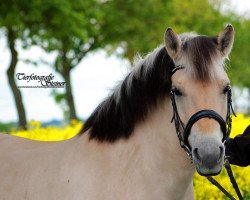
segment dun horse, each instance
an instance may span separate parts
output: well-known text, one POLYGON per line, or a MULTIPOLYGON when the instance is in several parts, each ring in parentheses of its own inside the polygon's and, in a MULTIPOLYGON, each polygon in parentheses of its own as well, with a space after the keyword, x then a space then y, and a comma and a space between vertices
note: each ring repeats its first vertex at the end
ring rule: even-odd
MULTIPOLYGON (((233 45, 234 31, 232 26, 228 25, 217 37, 200 36, 193 33, 189 33, 178 35, 170 28, 165 31, 165 45, 157 48, 143 59, 137 60, 133 69, 105 100, 99 105, 86 122, 81 133, 69 140, 58 142, 37 142, 4 134, 0 135, 0 200, 21 200, 25 199, 34 200, 149 200, 194 199, 192 180, 195 170, 204 175, 218 174, 223 166, 225 151, 223 140, 224 134, 219 122, 215 117, 204 117, 196 121, 192 126, 185 145, 192 156, 192 163, 187 153, 181 148, 176 132, 176 125, 186 126, 191 116, 201 110, 211 110, 225 120, 228 112, 227 99, 230 82, 226 73, 224 61, 228 56, 233 45), (172 123, 177 117, 181 123, 172 123)), ((184 137, 182 129, 181 129, 178 136, 184 137)))

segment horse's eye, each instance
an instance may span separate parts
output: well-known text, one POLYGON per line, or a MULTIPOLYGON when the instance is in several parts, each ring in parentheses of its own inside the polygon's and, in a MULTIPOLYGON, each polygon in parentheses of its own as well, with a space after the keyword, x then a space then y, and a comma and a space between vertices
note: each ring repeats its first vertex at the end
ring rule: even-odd
POLYGON ((230 92, 231 88, 230 85, 228 85, 224 87, 226 88, 223 89, 223 94, 227 94, 229 90, 230 92))
POLYGON ((173 91, 176 96, 182 96, 183 95, 181 91, 179 89, 175 88, 174 87, 173 91))

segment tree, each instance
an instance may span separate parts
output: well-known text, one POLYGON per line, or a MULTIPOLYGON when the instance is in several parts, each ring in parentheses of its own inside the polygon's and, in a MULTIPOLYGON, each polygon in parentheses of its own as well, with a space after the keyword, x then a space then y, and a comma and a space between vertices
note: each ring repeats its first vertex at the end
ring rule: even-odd
POLYGON ((241 87, 247 87, 250 91, 250 60, 249 58, 250 48, 248 44, 250 40, 250 34, 249 36, 250 28, 250 20, 248 19, 240 19, 237 24, 236 22, 235 25, 235 33, 236 31, 235 37, 235 41, 232 53, 231 52, 229 67, 229 74, 234 84, 241 87))
POLYGON ((40 45, 44 49, 49 52, 53 51, 57 51, 57 57, 54 64, 54 67, 57 72, 61 74, 66 83, 65 96, 69 109, 69 119, 77 119, 77 116, 72 91, 70 71, 75 67, 76 67, 89 52, 101 47, 101 38, 99 32, 98 18, 100 14, 98 4, 91 0, 77 0, 73 1, 65 0, 47 0, 41 2, 41 8, 42 18, 40 22, 40 26, 39 37, 35 38, 36 43, 40 45))
POLYGON ((22 95, 15 82, 15 71, 18 61, 18 52, 16 49, 16 41, 21 40, 26 47, 30 46, 29 41, 30 33, 27 28, 28 24, 32 25, 36 16, 35 17, 34 13, 31 8, 32 8, 33 3, 32 1, 26 2, 28 1, 24 1, 16 0, 18 1, 11 0, 5 1, 7 0, 0 0, 0 27, 4 29, 9 48, 11 55, 11 59, 7 73, 8 80, 14 99, 18 115, 19 123, 19 127, 26 129, 26 125, 27 123, 25 110, 22 99, 22 95))
POLYGON ((130 0, 125 1, 121 0, 112 0, 110 1, 106 1, 103 4, 102 9, 105 16, 101 24, 101 32, 104 38, 106 43, 111 45, 107 47, 111 52, 117 48, 118 46, 123 48, 123 52, 121 56, 128 59, 132 62, 137 52, 144 54, 150 51, 157 46, 162 43, 163 39, 163 34, 168 23, 168 17, 172 1, 156 0, 136 0, 138 1, 130 0))
POLYGON ((136 1, 132 0, 125 1, 119 0, 111 0, 105 2, 103 8, 106 12, 105 19, 101 27, 103 36, 107 38, 108 43, 113 44, 113 48, 120 46, 124 49, 123 55, 122 56, 132 61, 135 54, 139 52, 143 54, 148 52, 163 43, 163 34, 167 27, 171 27, 179 33, 190 31, 195 31, 204 34, 209 34, 209 35, 217 33, 222 27, 224 22, 229 22, 230 18, 221 14, 219 10, 214 8, 208 1, 193 0, 189 1, 175 0, 166 1, 162 0, 147 0, 149 1, 139 0, 136 1))

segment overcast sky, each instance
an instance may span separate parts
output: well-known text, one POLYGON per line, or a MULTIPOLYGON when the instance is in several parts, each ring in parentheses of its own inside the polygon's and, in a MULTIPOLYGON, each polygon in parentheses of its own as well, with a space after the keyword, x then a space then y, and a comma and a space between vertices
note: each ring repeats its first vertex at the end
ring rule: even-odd
MULTIPOLYGON (((129 70, 129 66, 127 62, 116 58, 115 56, 107 57, 103 51, 98 51, 98 52, 90 54, 81 62, 79 66, 72 70, 72 77, 73 91, 77 113, 79 117, 84 118, 88 117, 89 115, 98 104, 127 73, 129 70)), ((32 88, 23 88, 21 90, 23 97, 23 101, 25 105, 28 120, 32 119, 42 121, 48 121, 54 119, 63 119, 63 114, 58 105, 56 105, 53 99, 50 95, 52 89, 32 88)), ((6 72, 10 59, 10 55, 6 45, 6 42, 1 34, 0 41, 0 91, 0 122, 17 121, 17 115, 12 94, 8 85, 6 72)), ((19 62, 15 73, 24 73, 29 76, 32 73, 39 75, 48 75, 52 73, 55 77, 53 80, 62 81, 62 78, 50 67, 44 64, 41 64, 37 67, 27 63, 19 62)), ((21 59, 44 58, 49 62, 53 62, 55 55, 51 54, 47 54, 37 47, 34 47, 27 51, 19 51, 21 59)), ((250 0, 232 0, 233 7, 241 14, 245 13, 250 11, 250 0)), ((23 83, 18 81, 17 84, 20 85, 23 83)))

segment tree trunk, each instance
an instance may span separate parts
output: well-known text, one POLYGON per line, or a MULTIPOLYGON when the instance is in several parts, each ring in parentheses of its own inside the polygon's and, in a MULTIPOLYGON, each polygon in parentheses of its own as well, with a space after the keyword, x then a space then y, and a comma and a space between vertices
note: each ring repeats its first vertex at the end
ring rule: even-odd
POLYGON ((18 58, 18 54, 15 48, 15 39, 16 41, 15 33, 10 27, 7 31, 7 35, 8 43, 11 54, 11 61, 9 67, 7 71, 8 81, 12 91, 14 98, 17 111, 19 120, 19 128, 26 129, 27 127, 26 115, 22 99, 21 93, 16 84, 15 81, 14 76, 15 78, 15 69, 17 64, 18 58))
POLYGON ((75 107, 72 91, 71 83, 71 79, 70 74, 71 68, 70 64, 68 64, 66 56, 66 52, 65 51, 63 52, 62 61, 63 66, 62 73, 63 77, 66 83, 66 99, 69 109, 69 116, 70 120, 74 119, 78 119, 77 118, 75 107))
POLYGON ((66 83, 66 97, 67 103, 69 107, 69 116, 71 120, 73 119, 77 119, 76 111, 75 108, 74 101, 72 93, 71 82, 70 74, 70 70, 67 71, 67 72, 63 74, 64 79, 66 83))

